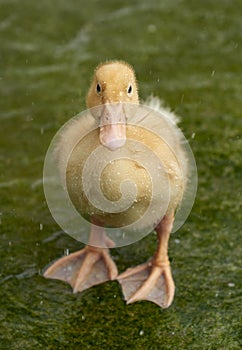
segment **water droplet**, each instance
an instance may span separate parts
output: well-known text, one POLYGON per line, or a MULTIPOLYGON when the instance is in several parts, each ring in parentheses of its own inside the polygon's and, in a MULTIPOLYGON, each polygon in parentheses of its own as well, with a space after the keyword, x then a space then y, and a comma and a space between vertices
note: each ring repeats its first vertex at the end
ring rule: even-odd
POLYGON ((156 32, 157 29, 155 25, 153 24, 149 24, 151 25, 148 25, 147 29, 149 33, 153 33, 156 32))
POLYGON ((64 255, 68 256, 69 254, 69 249, 68 248, 64 250, 64 255))

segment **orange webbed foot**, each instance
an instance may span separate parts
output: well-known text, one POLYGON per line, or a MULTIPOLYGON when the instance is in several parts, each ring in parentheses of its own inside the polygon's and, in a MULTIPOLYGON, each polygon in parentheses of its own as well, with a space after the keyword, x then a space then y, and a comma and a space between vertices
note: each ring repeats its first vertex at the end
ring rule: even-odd
POLYGON ((89 246, 86 246, 83 250, 73 253, 58 260, 48 268, 44 273, 44 277, 54 279, 58 279, 64 281, 68 283, 72 286, 74 293, 83 291, 95 285, 105 282, 109 280, 113 280, 117 277, 118 273, 116 265, 113 261, 109 254, 108 249, 104 248, 97 248, 89 246))
POLYGON ((138 301, 147 300, 157 304, 158 305, 163 308, 166 308, 170 306, 173 300, 175 291, 175 286, 172 277, 169 262, 165 264, 158 266, 151 262, 147 262, 134 268, 129 268, 123 273, 119 275, 117 279, 121 285, 124 296, 128 304, 138 301))

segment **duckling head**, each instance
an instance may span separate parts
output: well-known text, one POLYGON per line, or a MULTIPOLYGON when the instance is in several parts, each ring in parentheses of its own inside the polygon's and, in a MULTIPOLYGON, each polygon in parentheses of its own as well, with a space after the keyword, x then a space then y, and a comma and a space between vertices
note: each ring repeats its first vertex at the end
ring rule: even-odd
POLYGON ((87 107, 91 108, 99 106, 98 111, 100 111, 99 119, 100 118, 99 124, 100 128, 99 137, 101 144, 113 151, 125 144, 126 138, 126 116, 123 107, 123 103, 129 103, 138 104, 139 102, 137 84, 135 74, 133 68, 127 63, 120 61, 113 61, 100 64, 95 70, 93 79, 87 95, 86 102, 87 107))

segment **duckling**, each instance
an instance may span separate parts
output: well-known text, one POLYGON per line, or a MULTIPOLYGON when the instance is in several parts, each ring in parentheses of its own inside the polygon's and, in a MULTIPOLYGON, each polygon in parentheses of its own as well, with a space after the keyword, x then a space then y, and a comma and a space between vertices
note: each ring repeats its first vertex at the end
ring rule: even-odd
MULTIPOLYGON (((86 138, 86 143, 80 143, 69 159, 67 169, 63 169, 61 164, 65 163, 65 159, 82 129, 91 130, 93 126, 84 124, 81 118, 70 126, 64 133, 57 147, 58 161, 60 173, 66 172, 66 182, 70 196, 77 210, 88 214, 92 223, 89 241, 85 248, 62 258, 53 263, 44 273, 44 277, 62 280, 70 284, 75 292, 80 292, 86 289, 109 280, 119 280, 126 302, 130 303, 142 300, 149 300, 164 308, 169 307, 173 301, 175 289, 168 256, 168 243, 174 220, 175 211, 182 199, 186 185, 185 181, 187 168, 185 157, 181 148, 179 137, 175 134, 167 135, 172 145, 171 149, 154 134, 144 129, 137 131, 135 125, 129 125, 122 107, 122 103, 128 103, 139 105, 138 87, 134 70, 130 65, 122 61, 108 61, 97 66, 86 99, 87 108, 92 109, 101 105, 101 114, 98 128, 90 132, 89 142, 86 138), (159 215, 152 219, 155 224, 154 228, 156 232, 158 241, 158 247, 152 259, 145 263, 136 267, 128 269, 119 275, 117 267, 110 255, 109 249, 116 244, 105 234, 105 226, 118 227, 122 224, 128 224, 138 211, 147 205, 146 201, 148 196, 147 183, 143 186, 144 181, 139 183, 139 176, 145 178, 144 169, 134 168, 123 159, 118 169, 121 177, 128 174, 138 183, 139 197, 132 209, 126 211, 127 215, 104 213, 96 209, 83 194, 83 188, 77 188, 76 178, 83 169, 83 164, 93 148, 102 145, 113 152, 126 147, 128 138, 133 138, 146 144, 159 158, 168 174, 171 187, 171 197, 168 205, 161 217, 159 215), (112 110, 115 103, 116 111, 112 110), (80 157, 84 157, 80 162, 80 157), (175 150, 175 154, 171 150, 175 150)), ((110 168, 106 175, 114 183, 114 187, 107 185, 104 178, 102 189, 109 200, 117 200, 119 195, 114 194, 118 191, 120 180, 115 184, 117 171, 112 172, 110 168)), ((147 115, 147 126, 152 122, 152 116, 149 120, 147 115)), ((171 118, 172 114, 162 109, 171 118)), ((176 122, 175 115, 172 122, 176 122)), ((158 123, 162 124, 162 118, 158 123)))

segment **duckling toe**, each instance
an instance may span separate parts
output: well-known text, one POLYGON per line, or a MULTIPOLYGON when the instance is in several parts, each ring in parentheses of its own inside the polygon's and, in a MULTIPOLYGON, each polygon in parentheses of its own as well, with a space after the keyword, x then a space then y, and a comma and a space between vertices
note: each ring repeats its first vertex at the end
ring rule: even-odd
POLYGON ((163 308, 169 307, 173 301, 175 289, 174 283, 171 275, 170 266, 160 267, 156 266, 152 266, 151 261, 142 265, 129 269, 122 274, 118 276, 118 280, 121 285, 124 296, 128 304, 138 301, 145 300, 150 301, 158 305, 163 308))
POLYGON ((44 276, 47 278, 58 279, 68 283, 72 286, 74 293, 83 291, 95 285, 103 283, 109 280, 115 279, 118 273, 117 268, 115 264, 109 254, 107 249, 96 248, 87 246, 82 250, 64 257, 58 260, 45 271, 44 276))

